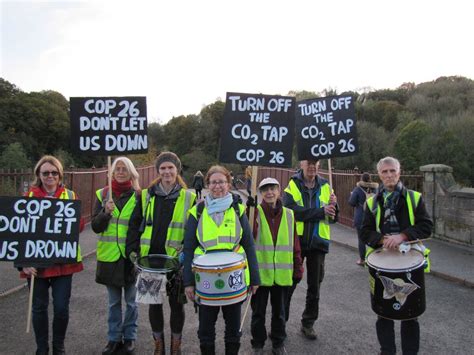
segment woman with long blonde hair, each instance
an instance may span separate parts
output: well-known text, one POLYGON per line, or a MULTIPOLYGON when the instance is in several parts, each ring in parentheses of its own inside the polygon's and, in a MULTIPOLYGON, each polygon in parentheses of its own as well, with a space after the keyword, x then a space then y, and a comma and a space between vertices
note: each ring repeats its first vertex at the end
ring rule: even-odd
POLYGON ((101 354, 106 355, 115 354, 122 346, 125 354, 133 354, 137 332, 138 309, 135 300, 136 294, 135 281, 132 264, 125 256, 125 244, 129 221, 136 204, 136 195, 140 193, 139 177, 138 173, 130 159, 126 157, 117 157, 111 167, 111 191, 108 186, 96 191, 97 198, 91 224, 93 231, 98 234, 96 282, 106 286, 108 294, 108 343, 101 354), (122 315, 122 289, 126 307, 124 315, 122 315))

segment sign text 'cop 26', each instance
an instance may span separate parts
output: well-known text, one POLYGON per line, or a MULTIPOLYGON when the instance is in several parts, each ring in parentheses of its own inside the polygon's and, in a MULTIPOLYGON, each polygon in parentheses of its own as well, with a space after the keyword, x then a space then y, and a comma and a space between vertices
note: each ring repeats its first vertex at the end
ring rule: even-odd
POLYGON ((358 150, 357 141, 355 111, 352 97, 343 95, 305 100, 297 103, 296 112, 296 125, 298 160, 310 160, 335 157, 341 157, 355 154, 358 150))
POLYGON ((291 158, 294 135, 294 124, 295 98, 291 97, 257 94, 227 93, 226 103, 223 122, 221 129, 221 140, 219 161, 227 163, 235 163, 243 165, 274 166, 289 167, 291 163, 291 158))
POLYGON ((88 97, 86 98, 70 98, 71 118, 71 136, 73 149, 77 152, 93 155, 113 155, 143 153, 148 151, 146 97, 88 97))

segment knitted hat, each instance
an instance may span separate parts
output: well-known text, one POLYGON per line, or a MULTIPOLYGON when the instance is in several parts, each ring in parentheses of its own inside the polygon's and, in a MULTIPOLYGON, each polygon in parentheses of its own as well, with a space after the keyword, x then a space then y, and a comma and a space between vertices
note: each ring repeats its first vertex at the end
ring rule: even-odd
POLYGON ((169 162, 176 166, 179 174, 181 171, 182 165, 180 160, 176 154, 172 152, 162 152, 157 156, 155 164, 157 172, 158 171, 161 164, 165 162, 169 162))

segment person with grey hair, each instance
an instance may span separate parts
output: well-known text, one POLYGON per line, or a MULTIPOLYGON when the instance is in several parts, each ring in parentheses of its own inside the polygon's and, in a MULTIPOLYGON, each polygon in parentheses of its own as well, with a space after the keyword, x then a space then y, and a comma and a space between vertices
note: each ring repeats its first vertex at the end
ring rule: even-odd
MULTIPOLYGON (((361 238, 368 246, 367 256, 376 248, 397 249, 402 242, 413 241, 427 238, 432 234, 433 223, 428 213, 423 199, 420 193, 406 188, 400 180, 400 164, 398 160, 392 157, 385 157, 378 162, 377 166, 378 174, 382 183, 376 195, 368 199, 361 230, 361 238)), ((417 354, 419 350, 420 330, 418 319, 401 320, 401 341, 403 354, 417 354)), ((382 354, 396 354, 394 321, 378 316, 376 323, 376 331, 382 354)), ((424 254, 426 258, 430 250, 426 249, 424 254)), ((429 262, 425 271, 429 271, 429 262)))
POLYGON ((111 186, 107 186, 96 191, 97 198, 91 222, 91 226, 94 232, 98 234, 98 238, 96 256, 97 260, 96 277, 96 282, 106 286, 108 295, 108 342, 102 352, 103 355, 116 354, 122 347, 126 354, 133 354, 137 332, 138 307, 135 301, 136 291, 133 265, 125 256, 125 242, 127 234, 129 220, 136 204, 136 194, 140 193, 139 175, 131 160, 126 157, 117 157, 111 167, 111 186), (122 315, 122 291, 126 307, 124 315, 122 315))
MULTIPOLYGON (((320 161, 316 160, 305 160, 300 162, 301 170, 291 177, 288 186, 284 191, 283 200, 283 205, 293 210, 297 228, 297 233, 300 238, 303 260, 306 259, 307 283, 306 303, 301 320, 301 332, 307 339, 316 340, 317 336, 313 327, 319 316, 320 287, 324 277, 325 255, 329 252, 330 236, 330 223, 337 221, 338 212, 337 199, 328 181, 319 175, 320 161)), ((290 288, 287 299, 285 315, 288 321, 291 298, 298 282, 294 282, 290 288)))

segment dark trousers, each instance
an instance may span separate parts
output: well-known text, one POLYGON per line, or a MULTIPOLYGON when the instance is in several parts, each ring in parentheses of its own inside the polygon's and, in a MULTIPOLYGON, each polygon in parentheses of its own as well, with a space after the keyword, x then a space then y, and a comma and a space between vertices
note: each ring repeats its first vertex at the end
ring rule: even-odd
MULTIPOLYGON (((320 285, 324 277, 324 271, 325 253, 318 250, 304 250, 302 253, 303 262, 306 257, 306 272, 308 289, 307 289, 305 309, 304 310, 301 321, 303 326, 308 328, 312 327, 317 319, 318 319, 319 311, 320 285)), ((288 322, 291 298, 297 285, 295 282, 289 289, 285 313, 286 317, 286 321, 288 322)))
POLYGON ((231 343, 235 343, 240 344, 240 340, 241 334, 239 330, 240 326, 241 308, 242 302, 239 303, 225 306, 215 306, 199 305, 199 323, 198 336, 201 345, 214 344, 216 335, 215 330, 215 326, 220 309, 222 309, 223 315, 225 322, 225 330, 224 339, 226 344, 231 343))
MULTIPOLYGON (((405 355, 413 355, 418 353, 419 349, 420 332, 418 320, 416 319, 401 321, 401 333, 402 353, 405 355)), ((394 325, 394 321, 380 317, 377 318, 376 325, 377 336, 381 347, 381 351, 390 354, 395 354, 396 352, 395 338, 394 325)))
POLYGON ((251 301, 252 312, 251 327, 252 340, 251 341, 253 347, 262 349, 267 338, 267 334, 265 326, 266 306, 267 308, 268 297, 270 294, 271 312, 271 337, 273 348, 278 348, 282 346, 286 337, 286 332, 285 325, 286 321, 285 316, 285 311, 286 303, 289 287, 275 286, 270 287, 260 286, 251 301))
MULTIPOLYGON (((60 349, 64 347, 64 342, 69 319, 69 304, 71 293, 72 279, 72 275, 61 276, 48 278, 35 278, 33 294, 32 311, 32 320, 38 352, 47 352, 49 348, 48 343, 49 335, 48 331, 49 325, 48 315, 49 295, 49 286, 52 290, 53 306, 53 348, 60 349)), ((31 279, 27 279, 29 285, 31 279)))
POLYGON ((202 195, 202 189, 197 189, 196 187, 195 192, 196 190, 197 199, 201 199, 202 195))
POLYGON ((357 231, 358 241, 358 245, 359 257, 361 260, 365 260, 366 246, 364 242, 362 241, 361 236, 361 228, 358 228, 357 231))
MULTIPOLYGON (((185 318, 184 305, 178 302, 177 297, 168 297, 170 308, 170 323, 171 331, 176 334, 181 333, 184 325, 185 318)), ((164 328, 163 304, 150 304, 149 309, 149 319, 153 333, 163 332, 164 328)))

